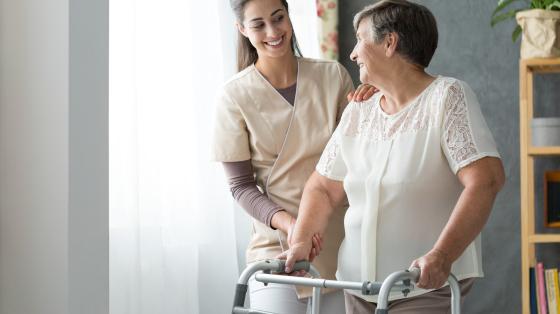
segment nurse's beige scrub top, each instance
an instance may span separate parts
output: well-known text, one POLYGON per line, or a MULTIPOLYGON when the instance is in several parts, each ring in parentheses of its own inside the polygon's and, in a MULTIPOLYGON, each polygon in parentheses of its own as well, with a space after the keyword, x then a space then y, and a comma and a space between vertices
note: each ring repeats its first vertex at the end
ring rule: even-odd
MULTIPOLYGON (((337 279, 352 281, 382 281, 392 272, 407 269, 413 260, 424 255, 433 247, 449 218, 463 189, 456 175, 461 168, 483 157, 499 157, 494 140, 483 117, 476 97, 468 85, 456 79, 445 77, 438 77, 412 102, 396 114, 388 115, 380 107, 381 92, 376 94, 368 100, 360 103, 350 103, 346 109, 339 125, 328 144, 317 167, 320 174, 334 180, 343 181, 349 204, 345 219, 345 237, 339 252, 337 279)), ((483 277, 480 235, 452 265, 452 271, 459 279, 483 277)), ((364 296, 353 291, 347 291, 371 302, 377 302, 377 296, 364 296)), ((429 291, 416 288, 408 297, 422 294, 429 291)), ((390 300, 402 298, 402 293, 390 294, 390 300)))
MULTIPOLYGON (((217 119, 215 125, 212 159, 221 162, 229 162, 251 160, 256 176, 257 185, 272 201, 281 206, 295 217, 297 213, 305 183, 314 170, 324 148, 332 134, 347 103, 347 94, 353 90, 353 83, 348 73, 338 62, 303 58, 298 58, 297 88, 293 107, 262 75, 253 65, 238 73, 224 85, 217 103, 217 119)), ((285 235, 278 230, 274 230, 254 219, 252 235, 247 251, 247 263, 273 258, 288 248, 285 235)), ((323 241, 323 250, 313 263, 324 278, 335 279, 337 253, 344 234, 343 223, 344 209, 334 211, 323 241)), ((311 289, 298 289, 298 296, 303 297, 311 295, 311 289)))

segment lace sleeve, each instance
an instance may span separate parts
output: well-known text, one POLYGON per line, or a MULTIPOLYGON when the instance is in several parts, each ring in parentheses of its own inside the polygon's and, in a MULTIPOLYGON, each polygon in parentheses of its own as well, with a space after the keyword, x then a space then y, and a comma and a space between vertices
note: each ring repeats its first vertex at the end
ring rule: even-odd
POLYGON ((344 111, 340 122, 326 146, 316 167, 318 173, 330 179, 338 181, 342 181, 346 174, 346 167, 341 152, 341 142, 342 132, 349 120, 349 110, 351 112, 352 102, 344 111))
POLYGON ((494 140, 482 114, 476 97, 470 88, 466 84, 456 81, 448 87, 444 100, 444 114, 442 126, 442 148, 454 173, 457 173, 460 169, 477 160, 488 156, 499 157, 494 140))

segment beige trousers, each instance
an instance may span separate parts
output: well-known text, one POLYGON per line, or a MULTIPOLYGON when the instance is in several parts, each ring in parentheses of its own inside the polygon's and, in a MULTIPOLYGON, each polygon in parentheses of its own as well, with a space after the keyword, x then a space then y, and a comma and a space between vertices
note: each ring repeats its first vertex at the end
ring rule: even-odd
MULTIPOLYGON (((447 314, 451 313, 451 293, 449 287, 446 287, 421 295, 409 298, 401 299, 389 302, 389 312, 392 314, 447 314)), ((376 308, 376 303, 368 302, 345 291, 345 300, 346 314, 373 314, 376 308)), ((464 297, 470 290, 474 282, 473 278, 460 280, 461 296, 461 304, 463 301, 464 297)))

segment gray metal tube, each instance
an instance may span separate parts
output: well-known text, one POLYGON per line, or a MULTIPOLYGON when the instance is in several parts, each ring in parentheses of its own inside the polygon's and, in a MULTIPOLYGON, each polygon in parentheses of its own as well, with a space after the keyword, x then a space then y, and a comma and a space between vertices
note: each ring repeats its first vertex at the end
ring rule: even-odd
POLYGON ((288 276, 279 275, 263 274, 256 274, 255 279, 260 282, 264 282, 297 285, 313 287, 326 288, 348 289, 357 290, 361 290, 363 284, 359 282, 350 282, 329 280, 323 279, 311 278, 288 276))
MULTIPOLYGON (((343 281, 329 280, 317 278, 310 278, 280 275, 264 274, 256 274, 255 279, 260 282, 267 283, 273 283, 297 285, 303 286, 324 288, 343 289, 361 291, 365 283, 359 282, 343 281)), ((381 288, 382 284, 378 282, 367 282, 369 289, 374 292, 369 295, 375 295, 381 288)), ((396 284, 391 287, 391 291, 397 291, 399 292, 405 289, 409 289, 413 288, 402 284, 396 284)))
MULTIPOLYGON (((266 271, 283 272, 285 267, 285 260, 265 260, 263 261, 255 262, 244 269, 238 280, 238 284, 247 284, 249 279, 255 272, 260 271, 266 271)), ((307 261, 298 261, 294 266, 294 270, 305 270, 310 272, 312 265, 307 261)))
MULTIPOLYGON (((379 292, 376 314, 385 314, 388 310, 388 301, 391 288, 396 282, 409 279, 416 283, 420 277, 420 268, 415 268, 409 271, 401 271, 390 274, 383 282, 380 293, 379 292)), ((450 274, 448 281, 452 295, 451 298, 451 304, 452 314, 460 314, 460 287, 456 278, 453 274, 450 274)))
MULTIPOLYGON (((249 278, 258 271, 283 272, 285 268, 285 260, 265 260, 263 261, 255 262, 244 269, 238 280, 236 294, 234 297, 234 306, 231 313, 238 314, 269 314, 269 312, 245 308, 243 306, 249 278)), ((321 287, 316 285, 313 289, 313 296, 311 300, 311 314, 319 314, 320 309, 321 291, 321 287)), ((321 277, 317 269, 307 261, 298 261, 294 266, 294 271, 304 270, 315 277, 321 277)), ((273 281, 257 280, 258 281, 268 283, 279 283, 296 284, 292 281, 280 281, 282 280, 273 281)), ((262 274, 256 274, 255 278, 262 276, 272 276, 282 278, 300 278, 296 277, 262 274)))
MULTIPOLYGON (((311 314, 320 314, 321 289, 322 285, 321 283, 322 279, 317 279, 282 275, 278 275, 264 274, 260 273, 255 275, 255 279, 260 282, 267 283, 275 283, 295 285, 300 285, 309 286, 313 287, 313 292, 311 302, 311 314), (318 282, 314 285, 304 284, 310 280, 318 282)), ((307 272, 314 277, 321 277, 318 271, 312 264, 308 264, 307 268, 307 272)), ((299 268, 294 268, 294 270, 302 269, 302 267, 297 267, 299 268)))
POLYGON ((246 308, 242 307, 234 307, 232 313, 233 314, 277 314, 275 313, 251 309, 246 308))
MULTIPOLYGON (((313 287, 313 293, 311 303, 311 314, 318 314, 320 313, 321 291, 321 287, 313 287)), ((312 276, 316 278, 320 278, 320 274, 316 268, 312 265, 310 265, 308 273, 312 276)))
POLYGON ((313 287, 313 293, 311 301, 311 314, 319 314, 320 312, 321 292, 321 288, 315 287, 313 287))
POLYGON ((452 274, 451 273, 448 279, 448 280, 451 291, 451 309, 453 314, 460 314, 461 310, 460 308, 461 304, 461 292, 459 283, 456 277, 452 274))
POLYGON ((389 275, 383 282, 380 292, 378 296, 378 300, 376 312, 377 314, 382 313, 388 309, 388 301, 389 295, 391 291, 391 287, 397 282, 403 280, 409 279, 415 282, 418 280, 420 272, 415 270, 411 271, 403 271, 395 272, 389 275))
MULTIPOLYGON (((259 271, 278 272, 283 272, 285 268, 285 260, 264 260, 252 264, 245 268, 245 269, 239 277, 235 292, 232 313, 237 314, 249 313, 253 314, 268 314, 268 312, 244 308, 244 303, 248 286, 247 284, 249 279, 254 273, 259 271)), ((308 261, 298 261, 294 266, 294 270, 303 270, 317 274, 319 273, 315 270, 308 261)))
POLYGON ((247 284, 250 277, 256 272, 262 270, 270 270, 274 269, 275 265, 272 265, 272 263, 268 261, 260 261, 255 263, 254 263, 247 266, 243 271, 240 276, 238 280, 238 284, 247 284))

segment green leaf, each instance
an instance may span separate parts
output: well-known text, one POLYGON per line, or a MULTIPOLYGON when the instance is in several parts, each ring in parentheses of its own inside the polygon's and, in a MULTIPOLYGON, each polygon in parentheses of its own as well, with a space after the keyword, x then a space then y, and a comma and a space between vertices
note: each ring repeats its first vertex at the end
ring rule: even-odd
POLYGON ((522 28, 518 25, 517 25, 512 34, 512 41, 515 42, 516 42, 522 31, 522 28))
POLYGON ((534 9, 546 9, 547 3, 547 1, 545 0, 532 0, 531 3, 531 8, 534 9))
POLYGON ((514 9, 502 14, 496 16, 492 18, 491 23, 492 28, 494 26, 498 23, 505 20, 515 17, 515 14, 519 11, 521 11, 518 9, 514 9))
POLYGON ((560 1, 557 0, 552 3, 548 5, 546 9, 549 10, 560 10, 560 1))
POLYGON ((497 13, 501 11, 512 3, 515 2, 520 1, 522 0, 500 0, 496 8, 492 14, 492 17, 494 17, 497 13))

